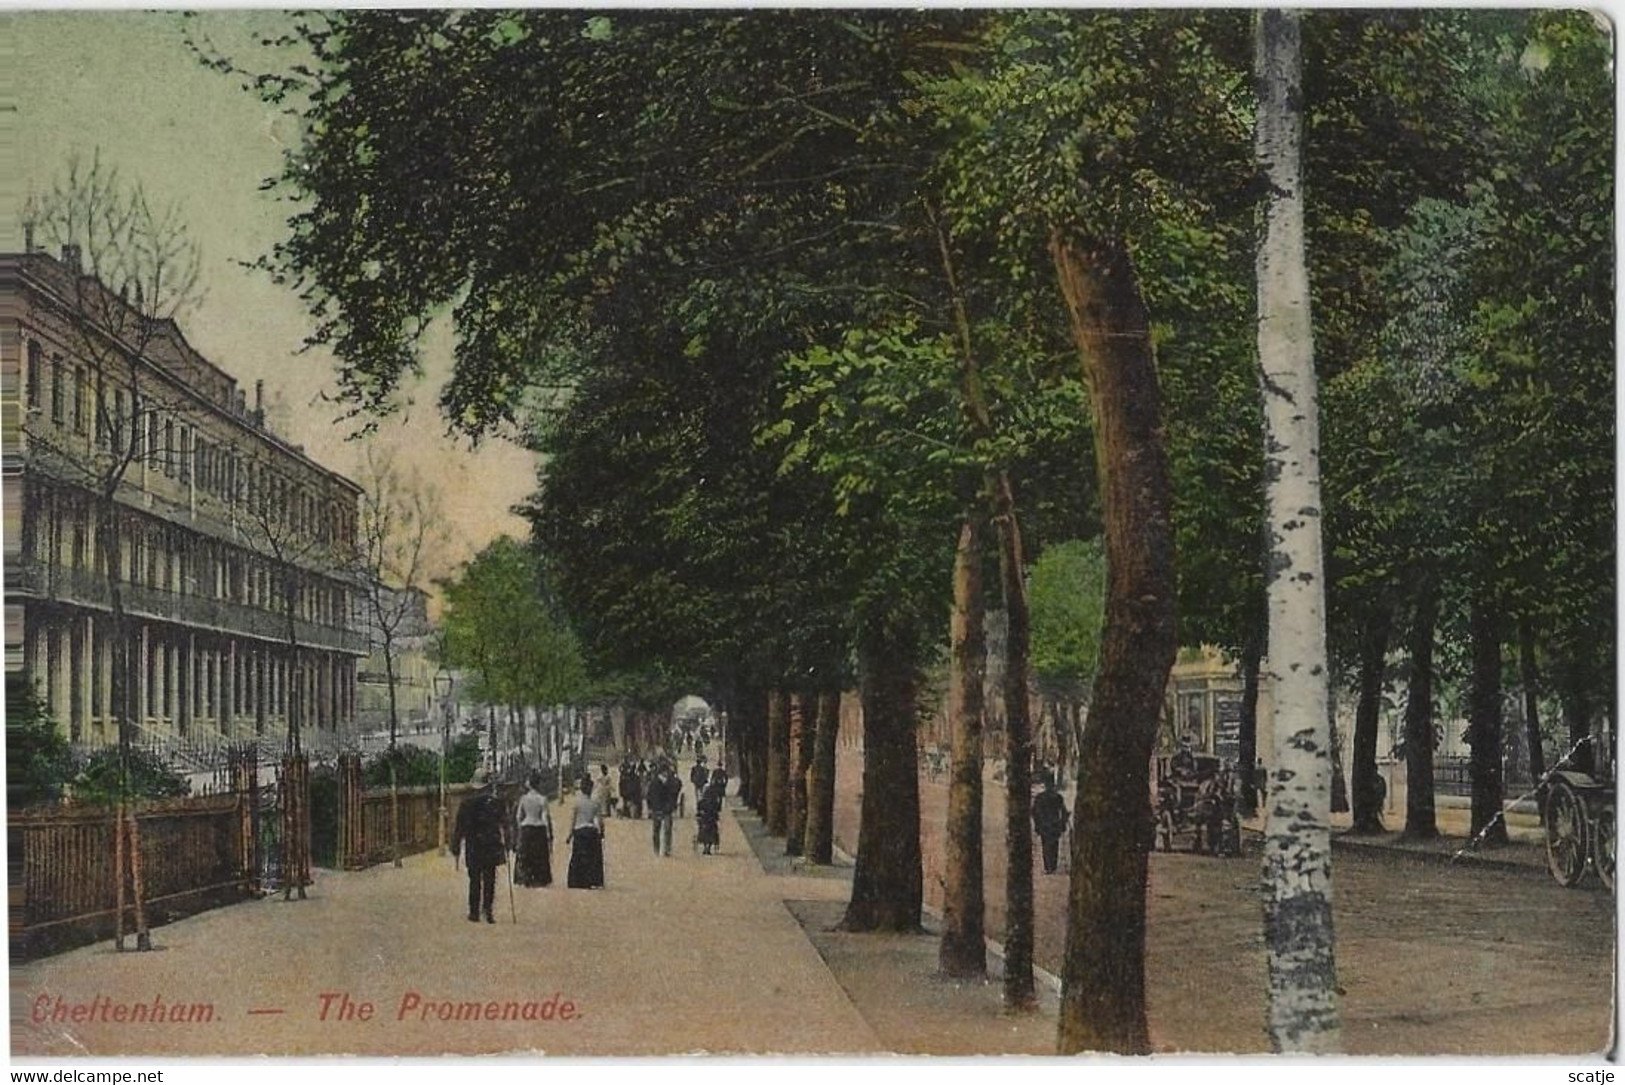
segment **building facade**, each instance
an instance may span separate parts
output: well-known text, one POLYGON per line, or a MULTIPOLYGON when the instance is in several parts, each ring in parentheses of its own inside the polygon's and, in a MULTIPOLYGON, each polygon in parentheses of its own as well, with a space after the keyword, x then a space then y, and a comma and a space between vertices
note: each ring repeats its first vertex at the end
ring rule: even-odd
POLYGON ((361 734, 387 734, 389 727, 389 672, 393 668, 398 728, 403 732, 440 727, 434 712, 436 695, 433 681, 437 667, 430 657, 432 631, 428 615, 428 594, 417 588, 403 593, 382 589, 382 610, 392 617, 391 659, 386 667, 384 638, 372 606, 362 606, 362 626, 366 630, 370 652, 357 673, 358 698, 357 721, 361 734))
POLYGON ((265 428, 263 410, 250 408, 235 379, 195 352, 173 321, 144 319, 80 269, 76 252, 65 248, 61 258, 35 251, 0 256, 0 428, 6 525, 4 558, 7 668, 25 673, 72 744, 89 749, 118 741, 118 699, 128 704, 134 739, 143 745, 204 755, 247 740, 275 750, 296 727, 306 749, 336 748, 355 717, 357 662, 368 650, 355 619, 359 597, 344 557, 354 546, 359 488, 265 428), (114 642, 129 646, 121 695, 115 692, 114 642))

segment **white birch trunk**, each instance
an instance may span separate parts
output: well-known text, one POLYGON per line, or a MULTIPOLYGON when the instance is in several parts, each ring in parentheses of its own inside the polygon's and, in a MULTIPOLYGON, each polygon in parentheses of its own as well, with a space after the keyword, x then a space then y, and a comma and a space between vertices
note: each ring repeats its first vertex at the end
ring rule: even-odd
POLYGON ((1331 899, 1329 824, 1332 770, 1328 716, 1317 401, 1304 238, 1301 163, 1302 100, 1300 12, 1270 10, 1257 14, 1256 71, 1260 97, 1256 134, 1257 163, 1269 182, 1265 230, 1258 254, 1258 344, 1265 411, 1269 634, 1267 669, 1274 693, 1270 727, 1274 752, 1266 807, 1265 884, 1265 933, 1269 970, 1269 1034, 1277 1052, 1330 1052, 1340 1047, 1331 899))

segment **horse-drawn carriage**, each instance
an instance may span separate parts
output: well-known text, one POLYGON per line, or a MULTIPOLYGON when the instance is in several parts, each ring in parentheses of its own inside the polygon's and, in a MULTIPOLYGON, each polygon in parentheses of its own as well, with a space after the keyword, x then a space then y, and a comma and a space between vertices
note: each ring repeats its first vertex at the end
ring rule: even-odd
POLYGON ((1547 781, 1542 810, 1549 870, 1560 884, 1570 888, 1583 880, 1589 870, 1594 870, 1607 889, 1614 889, 1615 851, 1615 791, 1612 781, 1595 777, 1585 772, 1559 769, 1551 774, 1547 781))
POLYGON ((1237 856, 1241 854, 1239 819, 1236 813, 1233 773, 1220 758, 1183 752, 1170 757, 1159 757, 1156 762, 1156 841, 1162 851, 1173 851, 1176 837, 1189 837, 1189 850, 1220 856, 1237 856))

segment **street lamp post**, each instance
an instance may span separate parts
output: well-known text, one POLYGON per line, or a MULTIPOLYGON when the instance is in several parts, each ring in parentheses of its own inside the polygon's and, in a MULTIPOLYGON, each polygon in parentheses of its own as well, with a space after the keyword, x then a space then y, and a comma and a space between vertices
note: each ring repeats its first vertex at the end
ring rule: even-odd
POLYGON ((446 790, 446 767, 450 749, 450 737, 453 712, 451 697, 453 678, 448 672, 442 669, 434 677, 434 686, 442 704, 442 747, 439 765, 438 855, 445 856, 448 851, 448 816, 446 790))

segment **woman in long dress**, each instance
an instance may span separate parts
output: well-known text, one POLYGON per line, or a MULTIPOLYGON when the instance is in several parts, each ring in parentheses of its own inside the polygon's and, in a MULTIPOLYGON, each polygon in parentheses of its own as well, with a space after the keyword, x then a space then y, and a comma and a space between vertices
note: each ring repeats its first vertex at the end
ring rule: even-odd
POLYGON ((546 799, 541 790, 542 779, 540 773, 532 773, 528 781, 529 789, 518 803, 518 851, 515 870, 515 878, 519 885, 527 887, 544 887, 552 884, 551 855, 553 828, 546 799))
POLYGON ((719 845, 719 824, 722 796, 720 788, 708 785, 704 790, 697 802, 696 811, 696 843, 703 848, 703 854, 711 855, 713 848, 719 845))
POLYGON ((583 776, 579 782, 579 792, 571 811, 571 828, 567 840, 573 847, 566 881, 569 888, 601 888, 605 885, 602 848, 603 820, 597 804, 592 798, 593 782, 590 776, 583 776))

